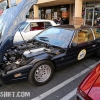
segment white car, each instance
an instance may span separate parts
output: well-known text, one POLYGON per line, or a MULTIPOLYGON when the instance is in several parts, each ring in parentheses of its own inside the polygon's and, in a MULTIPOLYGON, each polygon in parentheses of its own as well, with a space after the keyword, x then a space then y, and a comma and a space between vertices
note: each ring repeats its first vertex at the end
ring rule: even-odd
POLYGON ((17 31, 14 37, 14 43, 17 43, 23 41, 23 39, 24 38, 25 41, 30 40, 35 36, 41 32, 43 30, 51 26, 56 26, 60 24, 56 24, 54 21, 50 20, 45 20, 39 19, 41 20, 36 19, 38 20, 26 19, 28 20, 24 23, 26 24, 24 24, 20 27, 19 31, 17 31), (21 37, 23 36, 23 38, 21 37))

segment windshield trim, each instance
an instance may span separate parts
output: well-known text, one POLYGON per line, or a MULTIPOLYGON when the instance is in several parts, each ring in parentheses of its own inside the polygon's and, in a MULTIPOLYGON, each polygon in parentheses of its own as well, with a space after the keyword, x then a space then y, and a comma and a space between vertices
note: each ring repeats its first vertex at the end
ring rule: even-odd
POLYGON ((35 38, 35 40, 41 42, 41 43, 50 44, 52 46, 64 49, 66 49, 57 45, 51 44, 48 42, 43 41, 35 38))
POLYGON ((71 45, 73 42, 74 37, 77 32, 77 30, 73 30, 73 35, 69 44, 69 47, 71 47, 71 45))
POLYGON ((41 42, 49 44, 48 43, 51 45, 65 49, 68 48, 68 47, 70 44, 72 40, 74 34, 75 32, 75 30, 66 28, 58 27, 50 27, 44 30, 34 37, 34 39, 41 42), (70 41, 69 41, 67 46, 67 43, 65 47, 54 44, 49 43, 51 42, 46 42, 39 39, 37 38, 39 38, 38 35, 45 31, 49 29, 51 29, 52 28, 63 29, 71 31, 74 31, 72 33, 73 35, 71 37, 70 41))

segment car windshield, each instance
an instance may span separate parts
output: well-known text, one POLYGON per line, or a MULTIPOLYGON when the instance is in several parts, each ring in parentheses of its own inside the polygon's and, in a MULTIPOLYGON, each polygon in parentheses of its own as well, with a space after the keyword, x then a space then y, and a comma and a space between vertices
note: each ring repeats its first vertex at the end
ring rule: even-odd
POLYGON ((20 30, 21 31, 25 30, 24 29, 28 24, 28 22, 25 22, 25 23, 21 25, 20 30))
POLYGON ((58 46, 64 48, 66 48, 69 44, 73 35, 74 31, 75 30, 71 30, 63 28, 58 28, 54 27, 56 28, 52 27, 54 28, 50 28, 41 32, 40 34, 35 37, 35 39, 40 41, 48 43, 52 45, 58 46))

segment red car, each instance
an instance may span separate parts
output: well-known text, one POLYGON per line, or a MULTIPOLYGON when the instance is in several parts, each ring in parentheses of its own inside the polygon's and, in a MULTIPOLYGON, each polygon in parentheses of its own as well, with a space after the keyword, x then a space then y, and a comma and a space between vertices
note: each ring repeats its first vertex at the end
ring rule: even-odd
POLYGON ((86 77, 81 83, 78 87, 76 96, 76 100, 100 100, 100 62, 86 77))

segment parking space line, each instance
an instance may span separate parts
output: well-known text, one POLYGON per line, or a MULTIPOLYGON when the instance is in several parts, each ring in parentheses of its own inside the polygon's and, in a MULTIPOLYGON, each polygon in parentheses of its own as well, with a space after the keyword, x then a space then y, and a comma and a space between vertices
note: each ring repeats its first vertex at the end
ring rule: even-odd
POLYGON ((93 68, 94 68, 94 66, 98 64, 100 61, 99 61, 94 64, 90 66, 84 70, 70 78, 58 85, 49 90, 38 96, 30 100, 41 100, 46 97, 58 90, 66 85, 79 77, 87 72, 93 68))
POLYGON ((76 94, 77 88, 75 88, 75 89, 62 98, 59 100, 69 100, 70 99, 76 94))

